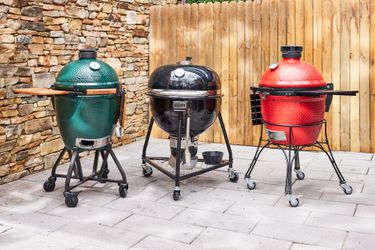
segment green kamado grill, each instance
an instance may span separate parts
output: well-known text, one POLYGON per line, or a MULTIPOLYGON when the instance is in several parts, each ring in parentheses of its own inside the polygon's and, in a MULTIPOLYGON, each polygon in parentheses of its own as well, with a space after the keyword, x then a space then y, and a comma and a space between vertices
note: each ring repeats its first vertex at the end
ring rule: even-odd
MULTIPOLYGON (((86 149, 99 148, 108 144, 114 131, 119 116, 120 104, 120 96, 115 94, 99 95, 86 95, 61 95, 55 96, 54 101, 57 121, 65 146, 70 150, 77 148, 82 150, 86 149)), ((83 92, 92 89, 119 89, 119 79, 114 69, 106 63, 96 58, 96 50, 81 50, 79 56, 79 60, 74 61, 65 66, 60 72, 57 77, 53 88, 57 90, 63 90, 77 92, 83 92)))
POLYGON ((84 49, 79 51, 79 59, 71 62, 64 67, 59 73, 54 84, 51 89, 30 89, 16 90, 17 93, 25 93, 37 95, 51 95, 56 113, 56 117, 62 139, 65 145, 52 169, 52 174, 44 184, 45 191, 49 192, 54 190, 57 177, 66 178, 64 193, 66 205, 70 207, 75 207, 78 202, 78 193, 71 190, 88 180, 93 180, 101 182, 116 182, 119 186, 119 193, 121 197, 126 197, 128 186, 126 179, 125 173, 112 150, 111 139, 118 121, 120 125, 119 134, 122 134, 122 128, 124 124, 125 111, 125 96, 124 92, 120 86, 119 79, 114 69, 109 65, 103 61, 97 59, 96 49, 84 49), (83 176, 82 168, 80 163, 79 154, 84 151, 95 150, 95 157, 91 176, 83 176), (123 178, 120 180, 113 180, 108 178, 109 171, 108 166, 108 157, 110 154, 114 161, 123 178), (66 175, 57 174, 56 169, 60 162, 66 152, 70 155, 70 166, 66 175), (70 186, 70 179, 78 179, 78 183, 70 186), (99 158, 101 157, 101 168, 98 168, 99 158))

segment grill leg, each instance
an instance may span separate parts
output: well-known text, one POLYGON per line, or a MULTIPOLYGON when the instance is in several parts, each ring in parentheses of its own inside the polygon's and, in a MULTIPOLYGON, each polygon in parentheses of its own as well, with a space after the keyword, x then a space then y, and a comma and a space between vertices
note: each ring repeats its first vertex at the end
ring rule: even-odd
POLYGON ((106 178, 108 177, 106 176, 108 169, 108 165, 107 161, 108 159, 109 153, 108 149, 107 151, 101 150, 100 153, 102 157, 102 162, 103 160, 101 167, 99 171, 98 178, 99 178, 99 182, 104 183, 106 178))
POLYGON ((79 157, 79 153, 78 149, 74 149, 71 151, 73 151, 65 181, 65 188, 64 192, 65 202, 68 207, 75 207, 78 203, 78 192, 71 192, 70 183, 73 173, 74 170, 77 164, 77 157, 79 157))
POLYGON ((351 194, 353 190, 351 186, 347 184, 346 185, 346 181, 339 168, 336 162, 332 152, 329 144, 327 132, 327 128, 326 123, 324 123, 325 143, 327 145, 328 151, 324 149, 323 145, 319 142, 317 142, 318 147, 326 154, 332 165, 334 169, 339 180, 339 184, 340 186, 343 190, 345 194, 349 195, 351 194))
POLYGON ((178 126, 177 145, 176 163, 175 168, 175 187, 173 193, 173 199, 177 201, 180 197, 181 193, 180 188, 180 164, 182 151, 181 148, 182 132, 183 112, 178 112, 178 126))
POLYGON ((76 162, 76 167, 73 169, 77 170, 75 171, 76 175, 78 175, 79 180, 82 181, 83 181, 83 173, 81 164, 79 155, 77 155, 76 162))
POLYGON ((121 175, 122 179, 122 183, 127 185, 127 180, 125 172, 117 158, 112 149, 112 146, 109 146, 107 151, 108 151, 115 163, 115 164, 117 167, 121 175))
POLYGON ((252 190, 256 188, 256 182, 253 180, 251 180, 251 174, 263 150, 268 147, 271 143, 269 141, 262 147, 261 148, 261 144, 263 140, 263 124, 261 127, 261 131, 259 140, 255 154, 253 159, 244 177, 246 185, 248 189, 252 190))
POLYGON ((304 172, 300 170, 300 160, 299 153, 300 149, 297 145, 297 147, 295 147, 294 152, 294 170, 296 174, 297 179, 299 180, 303 180, 305 177, 305 176, 304 172))
POLYGON ((293 163, 297 164, 298 150, 294 150, 294 154, 292 157, 292 150, 293 152, 292 144, 293 138, 292 140, 293 135, 292 131, 293 127, 289 127, 289 134, 288 153, 286 154, 283 149, 284 154, 286 157, 287 168, 286 173, 286 177, 285 194, 288 200, 291 207, 297 207, 299 204, 299 200, 296 196, 292 195, 292 179, 293 163))
POLYGON ((108 168, 108 152, 105 152, 105 150, 101 150, 99 151, 103 160, 103 163, 101 167, 99 177, 102 179, 107 179, 108 177, 109 172, 110 172, 108 168))
POLYGON ((146 177, 148 177, 152 175, 153 171, 152 167, 147 165, 146 164, 145 158, 147 157, 147 149, 153 126, 154 122, 154 118, 152 117, 150 121, 150 123, 148 129, 143 147, 142 154, 142 167, 143 175, 146 177))
POLYGON ((43 187, 46 192, 51 192, 53 191, 55 187, 55 183, 57 178, 56 175, 56 171, 59 164, 64 155, 67 151, 68 150, 64 147, 62 151, 60 153, 57 159, 52 168, 51 172, 51 176, 44 182, 43 187))
POLYGON ((99 158, 99 151, 95 151, 94 163, 93 166, 92 175, 96 175, 97 171, 98 162, 99 158))
POLYGON ((218 117, 223 135, 226 145, 229 157, 229 165, 228 172, 230 181, 235 182, 237 182, 239 178, 239 176, 237 172, 233 169, 233 156, 231 148, 230 143, 225 127, 224 122, 222 118, 221 112, 219 110, 218 117))

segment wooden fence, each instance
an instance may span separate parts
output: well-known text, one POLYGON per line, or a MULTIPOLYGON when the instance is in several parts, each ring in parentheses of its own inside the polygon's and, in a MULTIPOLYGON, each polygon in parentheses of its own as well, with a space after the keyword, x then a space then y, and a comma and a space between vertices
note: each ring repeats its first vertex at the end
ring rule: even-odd
MULTIPOLYGON (((334 149, 368 152, 375 152, 375 111, 374 107, 375 79, 375 0, 257 0, 253 1, 207 4, 159 6, 151 8, 150 27, 150 71, 163 64, 173 63, 192 55, 194 63, 208 66, 214 69, 221 77, 224 96, 222 106, 222 113, 232 144, 255 145, 259 136, 260 128, 251 124, 249 105, 249 88, 256 85, 268 65, 281 59, 279 48, 283 45, 303 45, 303 59, 312 64, 321 71, 326 81, 335 83, 335 89, 348 90, 359 90, 360 94, 355 97, 334 96, 330 112, 325 116, 328 122, 329 138, 334 149)), ((217 123, 199 138, 211 142, 223 142, 219 128, 217 123)), ((160 130, 155 130, 154 135, 162 138, 167 136, 160 130)))

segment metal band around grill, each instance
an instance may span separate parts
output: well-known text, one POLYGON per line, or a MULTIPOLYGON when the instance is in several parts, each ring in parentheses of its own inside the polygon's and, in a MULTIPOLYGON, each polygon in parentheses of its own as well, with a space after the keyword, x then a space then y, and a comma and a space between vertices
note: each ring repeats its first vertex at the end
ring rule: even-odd
POLYGON ((94 149, 101 148, 107 145, 111 142, 111 136, 108 136, 106 137, 95 139, 77 138, 76 139, 76 146, 81 149, 94 149))
POLYGON ((150 89, 150 94, 152 94, 156 96, 169 96, 188 97, 204 97, 209 96, 209 92, 207 91, 201 91, 195 90, 191 91, 187 90, 172 90, 156 89, 152 89, 151 91, 150 89))

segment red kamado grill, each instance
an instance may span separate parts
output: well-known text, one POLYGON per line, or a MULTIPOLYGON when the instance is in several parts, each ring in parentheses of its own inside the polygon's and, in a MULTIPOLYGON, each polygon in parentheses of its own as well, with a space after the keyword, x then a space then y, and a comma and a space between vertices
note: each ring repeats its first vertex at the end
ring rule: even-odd
POLYGON ((245 176, 247 187, 251 190, 256 187, 255 181, 250 179, 250 175, 263 149, 269 146, 274 145, 282 150, 285 156, 287 163, 287 174, 285 192, 291 206, 294 207, 298 206, 299 202, 298 198, 292 195, 292 169, 293 163, 297 178, 300 180, 304 179, 305 175, 300 169, 299 152, 309 146, 316 147, 325 152, 333 166, 340 180, 340 185, 346 194, 352 194, 352 188, 347 184, 338 167, 331 151, 327 137, 326 122, 324 119, 324 113, 329 111, 333 95, 350 95, 355 96, 359 91, 333 91, 333 83, 326 83, 318 70, 313 66, 300 60, 302 50, 302 46, 283 46, 281 49, 283 60, 278 63, 271 64, 262 77, 259 83, 259 87, 252 87, 253 94, 251 96, 251 109, 253 125, 262 125, 262 132, 260 138, 258 147, 252 162, 245 176), (320 143, 317 139, 323 125, 324 127, 325 140, 320 143), (263 125, 264 125, 268 139, 263 139, 263 125), (324 143, 327 147, 327 150, 323 147, 324 143), (264 141, 265 145, 261 146, 264 141))

